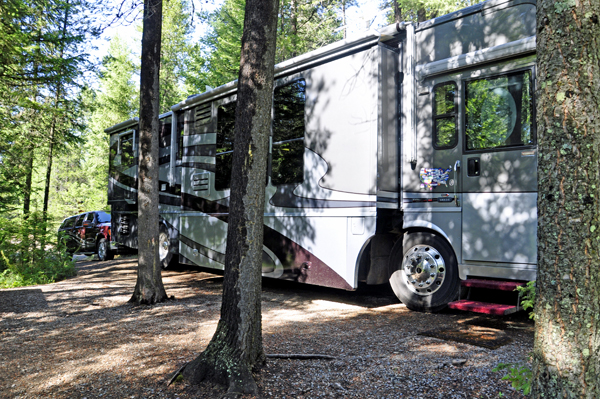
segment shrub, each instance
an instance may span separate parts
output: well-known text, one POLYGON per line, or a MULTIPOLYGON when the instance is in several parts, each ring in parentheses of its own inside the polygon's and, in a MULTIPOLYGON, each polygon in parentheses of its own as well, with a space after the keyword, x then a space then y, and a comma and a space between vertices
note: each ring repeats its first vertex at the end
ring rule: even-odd
POLYGON ((530 368, 525 365, 500 363, 492 370, 495 372, 505 370, 503 371, 508 371, 508 374, 503 377, 502 376, 502 380, 507 380, 511 382, 513 388, 522 391, 524 395, 529 395, 531 390, 532 372, 530 368))
POLYGON ((57 237, 54 229, 49 229, 48 224, 39 213, 31 213, 28 218, 12 217, 5 215, 0 215, 0 288, 5 288, 52 283, 76 274, 72 257, 68 254, 63 244, 57 241, 57 237))
POLYGON ((524 310, 532 309, 529 313, 529 319, 535 319, 534 309, 536 289, 536 281, 529 281, 525 286, 521 286, 517 287, 517 290, 521 296, 521 305, 524 310))

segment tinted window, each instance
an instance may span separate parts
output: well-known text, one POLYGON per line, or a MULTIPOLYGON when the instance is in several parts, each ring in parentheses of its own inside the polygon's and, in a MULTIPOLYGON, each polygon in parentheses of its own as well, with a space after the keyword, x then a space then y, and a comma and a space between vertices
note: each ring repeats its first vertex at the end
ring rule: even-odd
POLYGON ((306 85, 303 79, 278 88, 274 92, 274 108, 273 131, 272 160, 271 177, 273 185, 300 183, 303 181, 304 159, 304 144, 305 122, 304 112, 306 99, 306 85))
POLYGON ((122 167, 134 165, 134 130, 125 134, 119 136, 119 143, 118 152, 121 156, 120 163, 122 167))
POLYGON ((456 94, 457 90, 454 82, 447 82, 434 87, 434 108, 433 112, 434 140, 434 148, 439 149, 447 149, 456 146, 458 139, 456 120, 456 94))
POLYGON ((169 147, 171 143, 171 131, 172 119, 173 118, 170 117, 160 120, 159 131, 159 146, 162 148, 169 147))
POLYGON ((83 215, 78 215, 76 218, 75 227, 81 227, 85 218, 86 214, 81 214, 83 215))
POLYGON ((95 213, 91 212, 89 213, 88 213, 85 219, 86 223, 87 222, 93 223, 94 219, 94 214, 95 213))
POLYGON ((63 223, 60 228, 62 229, 69 228, 74 226, 74 223, 76 219, 76 217, 71 217, 67 219, 63 222, 63 223))
POLYGON ((235 119, 236 101, 228 104, 218 107, 217 114, 217 133, 216 156, 215 190, 223 190, 230 187, 234 140, 234 131, 235 119))
POLYGON ((107 223, 111 221, 111 215, 105 212, 97 212, 96 214, 98 223, 107 223))
POLYGON ((183 156, 183 138, 185 134, 184 114, 180 114, 178 118, 177 119, 177 149, 176 158, 177 160, 181 160, 183 156))
POLYGON ((466 95, 465 126, 467 150, 477 150, 529 145, 534 144, 534 139, 532 131, 532 112, 531 73, 527 71, 492 78, 476 80, 466 83, 466 95))

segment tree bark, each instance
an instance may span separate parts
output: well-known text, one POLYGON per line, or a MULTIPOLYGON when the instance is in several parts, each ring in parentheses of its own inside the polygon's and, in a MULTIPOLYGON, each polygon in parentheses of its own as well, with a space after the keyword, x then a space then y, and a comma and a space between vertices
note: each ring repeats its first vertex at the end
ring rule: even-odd
POLYGON ((161 265, 158 252, 159 212, 158 206, 159 202, 158 185, 159 173, 158 159, 159 147, 159 81, 162 15, 162 0, 144 0, 144 9, 140 85, 140 97, 138 179, 138 267, 137 280, 133 295, 129 302, 140 304, 153 304, 167 300, 167 295, 162 281, 161 270, 161 265))
POLYGON ((228 386, 228 397, 235 397, 244 393, 257 394, 257 387, 252 375, 253 368, 264 363, 261 329, 261 266, 263 235, 263 222, 268 145, 271 121, 274 58, 278 7, 279 0, 247 0, 246 5, 237 98, 235 129, 235 141, 232 171, 230 207, 221 316, 216 332, 206 350, 185 368, 183 376, 195 384, 208 379, 228 386))
POLYGON ((397 23, 397 24, 402 22, 402 10, 399 5, 398 2, 398 0, 393 0, 393 6, 394 18, 394 22, 397 23))
POLYGON ((537 0, 537 124, 539 151, 538 176, 539 181, 538 202, 538 266, 535 339, 534 348, 532 394, 533 398, 600 398, 600 259, 600 175, 599 171, 600 153, 600 3, 596 0, 565 1, 537 0))

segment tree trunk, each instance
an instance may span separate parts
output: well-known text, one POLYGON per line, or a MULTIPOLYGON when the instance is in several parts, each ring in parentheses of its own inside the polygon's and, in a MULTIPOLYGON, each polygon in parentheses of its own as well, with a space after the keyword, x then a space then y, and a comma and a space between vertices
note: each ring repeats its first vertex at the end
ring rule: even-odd
POLYGON ((291 13, 290 17, 291 31, 291 42, 292 46, 291 58, 298 56, 298 40, 299 42, 298 33, 298 7, 297 0, 291 0, 291 13))
POLYGON ((261 323, 261 270, 265 185, 272 104, 273 72, 278 6, 278 0, 248 0, 246 6, 237 97, 235 128, 235 142, 232 171, 230 207, 225 267, 223 299, 220 320, 214 335, 206 350, 185 368, 183 376, 195 383, 207 379, 228 385, 228 396, 235 396, 244 393, 257 394, 257 387, 251 372, 254 367, 264 363, 265 357, 262 346, 261 323))
MULTIPOLYGON (((50 130, 50 134, 48 154, 46 171, 46 175, 43 204, 43 219, 45 223, 47 220, 47 214, 49 203, 50 182, 52 170, 54 146, 55 146, 55 133, 57 122, 57 116, 53 114, 50 130)), ((69 0, 64 3, 66 5, 62 28, 62 40, 65 40, 67 32, 69 17, 69 0)), ((62 94, 62 82, 58 82, 56 90, 54 108, 58 109, 62 94)), ((59 59, 63 60, 65 47, 64 42, 61 41, 60 52, 59 59)))
POLYGON ((423 22, 427 20, 426 10, 424 7, 420 7, 417 11, 417 22, 423 22))
POLYGON ((130 302, 141 304, 153 304, 167 300, 167 296, 162 280, 158 248, 159 222, 159 201, 158 186, 159 172, 158 159, 159 145, 158 141, 159 127, 159 81, 162 14, 162 0, 144 0, 144 9, 140 84, 139 151, 138 174, 138 270, 136 286, 130 302))
POLYGON ((596 0, 569 2, 549 0, 537 0, 537 124, 539 148, 538 239, 538 270, 532 394, 533 398, 600 398, 600 229, 600 61, 600 3, 596 0))
POLYGON ((398 0, 393 0, 394 21, 397 24, 402 22, 402 10, 400 7, 398 3, 398 0))
POLYGON ((24 218, 26 219, 29 217, 31 205, 32 183, 33 172, 34 154, 34 149, 33 145, 29 145, 27 149, 25 156, 26 179, 25 180, 23 204, 23 210, 24 218))

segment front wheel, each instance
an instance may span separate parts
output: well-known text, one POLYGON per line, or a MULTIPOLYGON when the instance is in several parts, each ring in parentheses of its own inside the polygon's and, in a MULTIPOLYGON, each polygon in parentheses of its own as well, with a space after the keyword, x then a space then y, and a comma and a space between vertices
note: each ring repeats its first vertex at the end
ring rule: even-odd
POLYGON ((419 232, 405 234, 403 239, 397 241, 392 250, 390 257, 390 266, 393 272, 390 278, 391 287, 398 298, 410 309, 415 311, 436 312, 446 307, 448 303, 456 299, 458 295, 459 282, 457 261, 453 250, 445 240, 435 234, 419 232))
POLYGON ((106 238, 101 238, 98 243, 97 246, 97 253, 99 261, 103 261, 110 260, 114 259, 114 254, 110 249, 109 244, 106 238))

